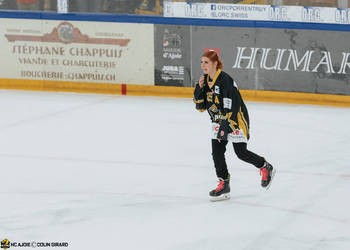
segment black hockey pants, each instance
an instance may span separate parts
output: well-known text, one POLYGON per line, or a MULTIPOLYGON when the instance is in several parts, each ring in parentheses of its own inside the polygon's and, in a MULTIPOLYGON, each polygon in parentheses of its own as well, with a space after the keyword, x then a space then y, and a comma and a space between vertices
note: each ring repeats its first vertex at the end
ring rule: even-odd
MULTIPOLYGON (((228 142, 229 141, 223 141, 219 142, 218 140, 214 139, 212 139, 212 155, 214 162, 215 167, 217 176, 218 178, 227 179, 228 175, 228 171, 227 166, 225 159, 226 146, 228 142)), ((262 167, 265 161, 264 158, 248 150, 247 149, 247 143, 233 143, 234 150, 238 158, 244 161, 253 165, 258 168, 262 167)))

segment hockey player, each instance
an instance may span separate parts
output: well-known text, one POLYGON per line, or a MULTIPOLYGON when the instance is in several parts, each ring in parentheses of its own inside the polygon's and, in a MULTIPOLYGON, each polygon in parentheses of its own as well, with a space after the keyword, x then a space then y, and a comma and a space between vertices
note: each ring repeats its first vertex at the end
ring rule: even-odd
POLYGON ((249 118, 247 108, 243 101, 235 81, 226 73, 222 70, 223 64, 219 57, 215 51, 210 50, 204 53, 201 60, 201 67, 204 75, 200 77, 199 81, 194 90, 194 102, 196 105, 196 109, 202 112, 206 110, 209 114, 212 122, 212 155, 217 176, 219 180, 218 187, 209 193, 211 201, 229 199, 230 185, 230 175, 226 164, 225 157, 226 145, 232 141, 234 150, 238 158, 259 168, 261 177, 261 187, 268 189, 275 174, 275 170, 271 164, 267 162, 264 158, 246 149, 249 138, 249 118))

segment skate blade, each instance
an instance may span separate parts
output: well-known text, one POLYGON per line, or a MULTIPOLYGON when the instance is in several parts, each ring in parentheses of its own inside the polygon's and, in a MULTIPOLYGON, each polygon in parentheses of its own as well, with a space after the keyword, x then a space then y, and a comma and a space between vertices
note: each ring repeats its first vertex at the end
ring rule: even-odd
POLYGON ((272 170, 271 179, 269 183, 265 188, 267 189, 265 190, 268 190, 270 186, 271 185, 276 172, 276 170, 274 169, 272 170))
POLYGON ((214 202, 218 201, 222 201, 230 199, 230 194, 228 193, 224 194, 223 194, 219 196, 214 196, 216 197, 212 196, 210 197, 210 201, 214 202))

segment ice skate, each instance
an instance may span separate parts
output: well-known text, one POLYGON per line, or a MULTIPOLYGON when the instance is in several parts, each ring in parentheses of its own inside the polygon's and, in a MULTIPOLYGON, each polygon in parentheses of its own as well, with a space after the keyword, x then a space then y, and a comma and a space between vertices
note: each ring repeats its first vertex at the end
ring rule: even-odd
POLYGON ((269 188, 271 184, 273 179, 276 172, 276 171, 271 164, 265 161, 264 165, 263 166, 260 170, 260 175, 262 176, 261 185, 264 188, 269 189, 269 188))
POLYGON ((210 191, 209 195, 210 197, 210 201, 220 201, 230 199, 230 192, 229 177, 225 180, 219 177, 219 183, 217 188, 211 191, 210 191))

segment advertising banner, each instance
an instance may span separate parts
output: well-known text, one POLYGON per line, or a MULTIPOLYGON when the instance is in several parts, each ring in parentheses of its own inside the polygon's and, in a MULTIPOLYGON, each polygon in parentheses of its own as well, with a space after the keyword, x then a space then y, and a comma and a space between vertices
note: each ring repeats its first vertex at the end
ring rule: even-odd
POLYGON ((57 12, 60 13, 68 13, 69 6, 68 5, 68 0, 57 0, 57 12))
POLYGON ((190 26, 159 25, 156 25, 155 30, 155 85, 172 86, 190 86, 190 55, 191 57, 190 48, 190 26))
POLYGON ((350 52, 349 48, 350 32, 306 30, 268 29, 264 28, 256 29, 220 27, 197 27, 192 29, 192 84, 196 83, 202 74, 199 63, 204 50, 208 48, 219 50, 224 64, 224 70, 228 73, 238 82, 238 86, 243 89, 269 90, 337 94, 350 94, 350 52))
POLYGON ((320 23, 350 24, 350 9, 332 8, 323 7, 291 6, 259 5, 235 4, 200 3, 182 2, 172 2, 166 1, 164 4, 164 17, 197 18, 215 19, 238 20, 246 20, 269 21, 278 21, 299 22, 320 23))
POLYGON ((0 72, 0 78, 68 81, 87 82, 122 83, 154 85, 154 30, 152 24, 129 24, 123 23, 66 21, 33 20, 15 19, 0 19, 0 59, 1 63, 0 72))

